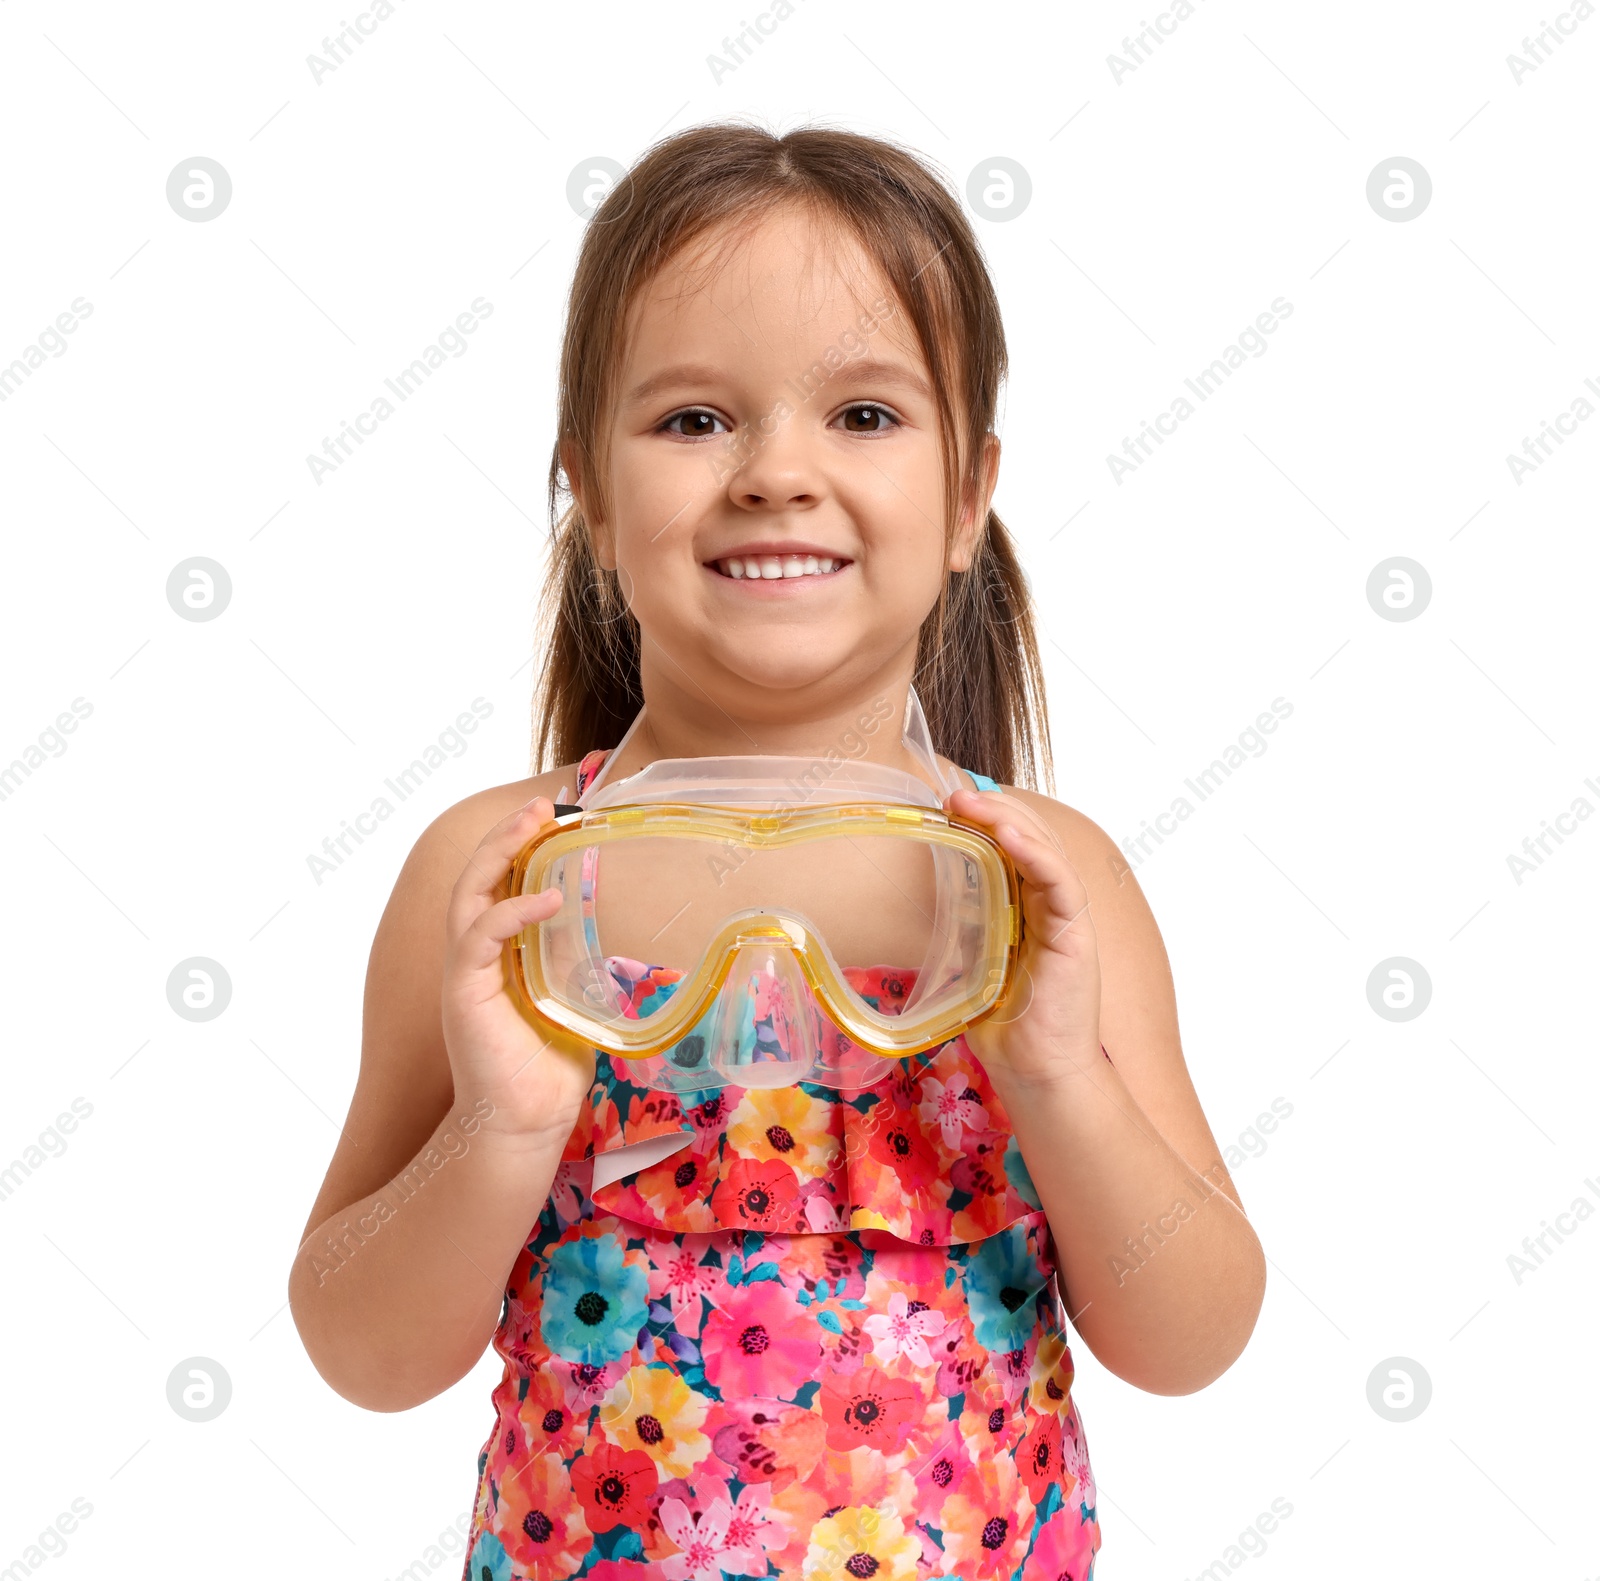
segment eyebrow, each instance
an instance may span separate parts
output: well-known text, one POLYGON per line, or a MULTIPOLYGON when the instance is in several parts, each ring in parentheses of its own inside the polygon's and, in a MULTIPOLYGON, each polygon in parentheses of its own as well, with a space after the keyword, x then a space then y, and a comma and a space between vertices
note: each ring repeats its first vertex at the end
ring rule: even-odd
MULTIPOLYGON (((931 399, 931 391, 926 381, 911 369, 900 363, 868 357, 848 357, 828 375, 831 379, 848 372, 852 381, 896 385, 931 399)), ((639 383, 625 394, 624 401, 629 404, 645 401, 666 391, 691 386, 721 383, 727 376, 723 370, 701 364, 682 364, 669 367, 639 383)), ((822 362, 820 357, 812 366, 794 369, 791 379, 804 379, 822 362)))

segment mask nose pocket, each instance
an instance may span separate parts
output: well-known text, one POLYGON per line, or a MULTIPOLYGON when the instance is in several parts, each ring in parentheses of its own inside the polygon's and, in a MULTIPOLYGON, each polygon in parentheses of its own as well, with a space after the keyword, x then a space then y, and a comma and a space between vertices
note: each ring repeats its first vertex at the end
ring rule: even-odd
POLYGON ((774 1088, 810 1079, 821 1053, 823 1031, 820 1015, 793 949, 784 942, 762 939, 743 944, 732 964, 727 982, 713 1015, 706 1048, 711 1064, 728 1083, 745 1088, 774 1088))

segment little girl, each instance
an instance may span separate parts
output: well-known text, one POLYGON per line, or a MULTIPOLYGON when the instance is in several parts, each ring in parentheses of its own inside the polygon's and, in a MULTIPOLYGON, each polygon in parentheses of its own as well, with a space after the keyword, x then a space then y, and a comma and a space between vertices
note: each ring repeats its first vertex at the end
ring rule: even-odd
MULTIPOLYGON (((989 506, 999 462, 994 409, 1006 357, 995 293, 957 200, 917 158, 880 141, 836 131, 706 126, 666 139, 624 177, 590 221, 569 303, 552 493, 571 492, 556 532, 539 756, 562 767, 467 798, 428 827, 406 861, 371 950, 359 1085, 289 1282, 294 1315, 313 1363, 340 1395, 377 1411, 428 1401, 472 1369, 490 1338, 505 1365, 479 1467, 466 1581, 720 1581, 720 1577, 1089 1581, 1100 1540, 1095 1485, 1075 1398, 1067 1322, 1118 1376, 1158 1394, 1196 1391, 1226 1370, 1247 1342, 1263 1295, 1263 1259, 1184 1067, 1165 949, 1142 894, 1108 835, 1078 811, 1012 783, 1049 754, 1027 589, 1007 532, 989 506), (953 791, 945 810, 988 829, 1023 878, 1022 991, 1006 1010, 864 1087, 722 1085, 679 1096, 645 1084, 627 1060, 546 1044, 507 997, 502 944, 557 914, 560 891, 509 897, 508 870, 522 845, 602 772, 611 785, 658 759, 839 750, 928 779, 898 729, 914 687, 953 791)), ((873 962, 844 962, 888 1015, 903 988, 873 962)), ((673 897, 638 895, 640 913, 668 915, 673 897)), ((617 960, 631 985, 657 963, 617 960)))

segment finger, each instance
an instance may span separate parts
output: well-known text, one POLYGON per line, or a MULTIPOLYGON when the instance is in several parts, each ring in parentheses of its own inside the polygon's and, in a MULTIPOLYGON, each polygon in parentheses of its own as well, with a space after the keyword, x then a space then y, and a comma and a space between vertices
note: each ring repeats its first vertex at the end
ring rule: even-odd
POLYGON ((453 931, 458 931, 495 899, 498 886, 505 880, 515 858, 532 837, 553 818, 553 806, 549 797, 537 796, 493 826, 469 856, 453 890, 449 910, 449 919, 453 931))
POLYGON ((1041 943, 1054 946, 1063 931, 1081 923, 1081 932, 1093 931, 1088 915, 1089 893, 1067 857, 1006 822, 994 829, 994 837, 1011 858, 1025 882, 1024 907, 1031 898, 1042 908, 1043 916, 1028 919, 1041 943))
POLYGON ((471 974, 494 968, 498 977, 498 968, 504 944, 527 927, 548 920, 560 910, 563 899, 560 889, 552 888, 530 895, 512 896, 491 906, 474 919, 455 943, 455 965, 471 974))
POLYGON ((1025 829, 1060 852, 1064 850, 1056 832, 1035 810, 1019 799, 1004 792, 983 792, 956 790, 946 799, 946 810, 991 829, 1003 821, 1025 829))

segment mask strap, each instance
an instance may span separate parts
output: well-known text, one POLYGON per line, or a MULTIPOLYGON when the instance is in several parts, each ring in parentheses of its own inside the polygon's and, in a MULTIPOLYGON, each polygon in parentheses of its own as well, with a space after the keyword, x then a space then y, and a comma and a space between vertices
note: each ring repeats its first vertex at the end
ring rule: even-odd
POLYGON ((914 687, 908 685, 906 713, 903 735, 903 743, 926 767, 941 798, 962 787, 960 780, 943 769, 933 749, 925 715, 914 687))
MULTIPOLYGON (((903 743, 917 760, 926 768, 935 789, 939 791, 941 798, 962 787, 961 781, 942 767, 933 749, 925 715, 914 687, 908 685, 906 711, 903 730, 903 743)), ((644 719, 646 709, 642 707, 615 748, 609 752, 599 772, 576 800, 576 805, 586 808, 644 719)))
POLYGON ((582 794, 577 797, 575 805, 586 809, 597 790, 606 779, 613 765, 618 759, 623 749, 638 729, 646 711, 642 707, 615 748, 608 753, 598 773, 589 783, 582 794))

